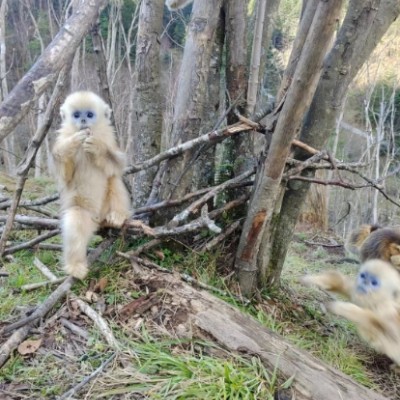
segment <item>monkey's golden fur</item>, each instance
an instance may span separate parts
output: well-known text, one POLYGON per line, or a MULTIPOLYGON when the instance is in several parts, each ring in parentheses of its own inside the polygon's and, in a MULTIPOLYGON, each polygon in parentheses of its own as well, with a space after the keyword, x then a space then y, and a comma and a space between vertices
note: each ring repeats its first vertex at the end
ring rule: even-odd
POLYGON ((362 225, 357 229, 350 233, 345 246, 347 250, 359 256, 362 263, 363 262, 372 259, 379 259, 387 261, 391 263, 395 266, 400 269, 400 230, 398 227, 382 228, 376 225, 362 225))
POLYGON ((367 273, 377 277, 381 285, 375 292, 363 292, 358 289, 356 280, 349 278, 336 271, 327 272, 319 275, 307 276, 301 280, 305 285, 316 285, 322 289, 343 295, 348 298, 351 302, 335 301, 328 304, 327 309, 331 312, 347 319, 356 325, 359 335, 377 351, 386 354, 400 367, 400 275, 392 265, 382 260, 373 259, 366 262, 360 267, 360 273, 367 273))
POLYGON ((362 262, 371 259, 378 258, 390 262, 395 266, 399 266, 400 246, 400 232, 393 228, 383 228, 374 231, 366 238, 361 247, 360 252, 360 258, 362 262))
POLYGON ((86 257, 87 245, 92 235, 100 226, 121 227, 130 214, 130 198, 122 179, 123 170, 125 163, 124 154, 118 149, 110 122, 111 110, 107 104, 94 93, 85 91, 74 93, 68 96, 60 110, 62 121, 53 149, 53 156, 60 193, 61 205, 61 224, 63 239, 64 267, 67 273, 83 280, 87 273, 87 264, 86 257), (73 115, 80 110, 88 110, 97 117, 91 123, 82 123, 75 121, 73 115))
POLYGON ((351 253, 358 256, 360 255, 360 250, 364 242, 371 233, 380 228, 381 227, 377 225, 373 225, 365 224, 350 232, 347 238, 345 245, 345 248, 351 253))

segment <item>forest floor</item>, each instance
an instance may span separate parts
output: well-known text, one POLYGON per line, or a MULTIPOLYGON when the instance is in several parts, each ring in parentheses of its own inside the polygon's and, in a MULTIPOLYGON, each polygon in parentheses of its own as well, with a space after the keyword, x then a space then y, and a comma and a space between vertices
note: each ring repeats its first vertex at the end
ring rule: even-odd
MULTIPOLYGON (((55 306, 52 312, 15 352, 0 371, 0 400, 21 399, 52 399, 56 398, 87 399, 273 399, 276 391, 290 386, 290 381, 282 381, 275 370, 267 370, 256 357, 244 354, 233 354, 182 323, 181 309, 165 287, 155 297, 144 280, 139 279, 130 261, 117 256, 116 251, 129 251, 144 242, 129 243, 119 238, 94 264, 87 280, 75 284, 70 295, 55 306), (106 320, 120 346, 117 352, 108 345, 100 331, 86 313, 79 308, 73 294, 84 300, 106 320), (100 372, 72 396, 61 397, 100 367, 100 372)), ((256 301, 244 305, 237 296, 238 290, 231 267, 233 243, 227 243, 224 252, 218 254, 202 253, 190 249, 181 242, 171 240, 141 256, 175 272, 187 274, 205 284, 220 289, 218 296, 253 317, 266 327, 278 333, 294 344, 347 374, 360 383, 382 393, 389 399, 400 399, 400 377, 390 370, 390 359, 376 353, 361 342, 351 324, 325 313, 323 303, 330 299, 326 293, 299 285, 298 278, 305 274, 335 268, 354 276, 357 270, 357 263, 336 263, 344 254, 343 248, 324 247, 315 243, 331 243, 328 236, 297 232, 285 264, 281 291, 277 293, 261 292, 256 301)), ((23 285, 45 280, 33 263, 36 257, 58 276, 63 276, 59 251, 34 249, 20 251, 9 257, 0 270, 9 276, 0 277, 0 328, 22 317, 49 296, 54 288, 42 288, 30 291, 20 290, 23 285)), ((53 193, 55 189, 50 181, 42 180, 29 185, 27 193, 33 198, 53 193)), ((38 233, 26 230, 13 232, 12 241, 25 241, 38 233)), ((57 215, 58 205, 45 206, 48 213, 57 215)), ((60 237, 54 237, 48 243, 60 243, 60 237)), ((102 238, 96 237, 91 245, 95 246, 102 238)), ((1 182, 9 187, 12 182, 1 182)))

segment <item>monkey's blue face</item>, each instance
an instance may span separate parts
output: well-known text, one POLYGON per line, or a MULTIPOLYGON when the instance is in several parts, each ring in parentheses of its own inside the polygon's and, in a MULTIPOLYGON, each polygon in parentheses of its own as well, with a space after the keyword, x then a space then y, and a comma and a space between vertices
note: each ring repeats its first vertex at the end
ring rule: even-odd
POLYGON ((379 289, 381 285, 380 279, 375 275, 366 271, 361 271, 358 276, 357 279, 357 291, 360 293, 366 293, 364 294, 370 293, 379 289))
POLYGON ((89 128, 95 124, 97 119, 96 114, 93 110, 74 110, 71 115, 73 123, 76 125, 79 130, 87 128, 89 128))

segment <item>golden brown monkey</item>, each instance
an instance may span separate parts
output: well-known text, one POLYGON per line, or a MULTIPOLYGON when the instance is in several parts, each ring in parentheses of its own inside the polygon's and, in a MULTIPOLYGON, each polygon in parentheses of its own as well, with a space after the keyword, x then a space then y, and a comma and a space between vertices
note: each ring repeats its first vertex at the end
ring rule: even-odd
POLYGON ((371 259, 378 258, 390 262, 397 267, 400 265, 400 231, 393 228, 384 228, 373 231, 365 240, 360 249, 360 258, 362 262, 371 259))
POLYGON ((362 245, 366 239, 371 233, 380 228, 379 224, 377 225, 364 224, 356 229, 350 232, 345 243, 345 248, 351 253, 358 256, 360 255, 360 250, 362 245))
POLYGON ((302 278, 302 282, 307 285, 316 285, 322 289, 341 294, 348 298, 351 302, 335 301, 328 304, 327 309, 331 312, 347 319, 356 325, 359 335, 377 351, 386 354, 400 367, 400 275, 392 265, 382 260, 372 259, 363 263, 355 280, 336 271, 331 271, 318 275, 306 276, 302 278))
POLYGON ((357 229, 350 233, 345 246, 347 250, 359 256, 361 262, 371 259, 378 258, 390 262, 396 267, 400 267, 400 231, 399 227, 382 228, 377 225, 362 225, 357 229))
POLYGON ((61 225, 63 240, 64 267, 66 272, 77 278, 83 279, 87 273, 87 267, 86 254, 88 242, 99 226, 121 227, 130 214, 130 198, 122 179, 125 157, 117 146, 113 130, 110 124, 111 109, 101 98, 92 92, 80 91, 69 95, 59 110, 63 121, 53 148, 53 155, 60 192, 61 206, 61 225))

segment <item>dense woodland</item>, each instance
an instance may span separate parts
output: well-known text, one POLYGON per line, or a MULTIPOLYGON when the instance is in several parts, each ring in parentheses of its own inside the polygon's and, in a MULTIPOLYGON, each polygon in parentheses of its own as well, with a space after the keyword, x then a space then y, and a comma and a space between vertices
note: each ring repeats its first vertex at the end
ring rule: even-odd
POLYGON ((285 276, 309 272, 308 265, 295 270, 294 248, 312 265, 321 250, 330 256, 344 257, 343 240, 359 224, 400 225, 398 176, 400 171, 399 0, 196 0, 192 2, 155 0, 1 0, 0 9, 0 154, 1 170, 0 221, 1 237, 0 302, 4 299, 4 309, 0 311, 0 364, 5 372, 0 381, 0 399, 29 398, 127 398, 328 399, 400 399, 397 378, 362 346, 351 327, 325 319, 316 305, 311 313, 303 289, 289 288, 285 276), (67 94, 77 90, 93 90, 111 106, 116 137, 127 158, 124 180, 132 198, 132 217, 123 230, 102 230, 94 239, 87 254, 94 268, 84 283, 63 276, 60 255, 59 205, 51 151, 60 123, 59 109, 67 94), (295 327, 304 323, 324 337, 368 355, 366 379, 307 343, 320 341, 295 327), (31 383, 46 363, 54 366, 48 380, 67 374, 69 378, 58 385, 31 383), (185 359, 179 359, 188 387, 171 377, 161 379, 174 365, 174 351, 185 359), (48 281, 41 286, 38 276, 29 277, 32 269, 43 271, 48 281), (201 379, 192 371, 208 359, 201 379), (307 250, 300 250, 299 241, 316 251, 306 257, 307 250), (209 376, 224 376, 223 380, 210 384, 209 376), (39 283, 36 294, 23 286, 39 283), (19 350, 30 339, 33 351, 19 350), (52 357, 69 362, 63 368, 52 357), (390 378, 377 378, 382 370, 390 378))

